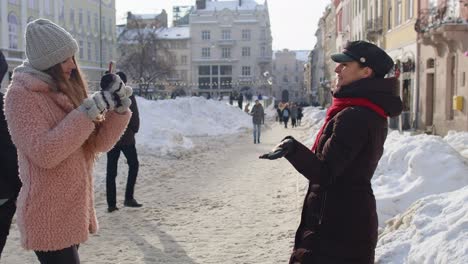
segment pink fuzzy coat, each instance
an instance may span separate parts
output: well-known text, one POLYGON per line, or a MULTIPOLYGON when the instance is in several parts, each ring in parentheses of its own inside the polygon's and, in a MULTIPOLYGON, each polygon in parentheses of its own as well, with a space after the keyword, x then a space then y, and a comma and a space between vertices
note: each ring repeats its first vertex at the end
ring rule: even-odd
MULTIPOLYGON (((89 233, 95 233, 98 229, 94 206, 92 169, 94 164, 93 157, 84 154, 83 144, 95 128, 94 123, 82 112, 76 110, 69 99, 62 93, 53 92, 47 84, 26 73, 15 73, 13 81, 8 90, 5 99, 5 114, 12 139, 18 150, 18 157, 20 176, 23 184, 18 200, 17 221, 21 237, 21 243, 24 248, 39 251, 49 251, 62 249, 86 241, 89 233)), ((95 152, 105 152, 111 149, 125 130, 131 115, 130 111, 124 114, 119 114, 113 111, 108 112, 97 137, 95 152)))

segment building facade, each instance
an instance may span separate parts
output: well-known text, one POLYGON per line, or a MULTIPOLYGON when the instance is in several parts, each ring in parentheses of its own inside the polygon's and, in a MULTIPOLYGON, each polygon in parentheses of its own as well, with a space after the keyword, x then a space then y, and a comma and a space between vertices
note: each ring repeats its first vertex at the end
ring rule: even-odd
POLYGON ((384 6, 387 13, 385 24, 385 34, 384 38, 386 51, 391 56, 395 63, 392 75, 398 78, 400 82, 400 93, 403 103, 403 111, 401 115, 390 122, 390 126, 395 129, 406 130, 414 130, 416 125, 416 120, 418 117, 416 96, 418 92, 417 71, 418 71, 417 58, 417 47, 416 34, 414 27, 417 17, 417 1, 413 0, 388 0, 384 6))
POLYGON ((80 66, 90 83, 90 89, 97 89, 100 78, 105 70, 109 60, 115 60, 115 45, 116 41, 115 32, 115 0, 57 0, 53 1, 27 0, 2 0, 0 3, 0 48, 4 54, 9 65, 9 70, 10 74, 15 67, 21 64, 26 57, 25 52, 24 34, 27 23, 38 18, 46 18, 61 26, 71 33, 77 41, 79 46, 79 50, 75 56, 80 66))
POLYGON ((268 8, 267 2, 259 4, 254 0, 221 1, 197 0, 195 9, 189 16, 190 23, 191 49, 192 63, 191 67, 192 79, 190 90, 194 93, 213 96, 228 95, 233 92, 238 92, 246 94, 271 94, 271 87, 265 78, 267 72, 271 72, 272 56, 272 41, 268 8))
POLYGON ((418 33, 418 42, 420 51, 419 62, 420 92, 418 101, 420 116, 418 123, 419 127, 431 133, 445 135, 449 130, 468 131, 468 112, 467 108, 468 88, 467 80, 468 68, 468 1, 456 1, 452 0, 440 1, 422 0, 417 23, 415 28, 418 33))
POLYGON ((292 51, 285 49, 284 50, 275 52, 273 64, 273 75, 276 77, 273 85, 273 96, 278 100, 285 102, 293 101, 298 103, 303 102, 307 102, 304 74, 304 67, 307 63, 307 56, 310 51, 292 51))

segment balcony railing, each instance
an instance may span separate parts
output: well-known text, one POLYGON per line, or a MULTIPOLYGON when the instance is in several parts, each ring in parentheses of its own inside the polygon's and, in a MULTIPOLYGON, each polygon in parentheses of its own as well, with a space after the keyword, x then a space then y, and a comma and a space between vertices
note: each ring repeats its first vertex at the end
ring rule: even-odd
POLYGON ((369 32, 382 33, 383 29, 383 20, 382 16, 379 16, 379 17, 372 19, 371 19, 366 22, 366 30, 369 32))
POLYGON ((382 34, 383 30, 383 20, 382 16, 379 16, 379 17, 372 19, 368 20, 366 23, 366 33, 367 39, 372 40, 370 41, 375 41, 378 36, 382 34))
POLYGON ((423 33, 427 32, 432 29, 437 28, 446 24, 465 24, 468 22, 459 15, 456 15, 456 8, 452 2, 448 2, 438 6, 426 9, 421 9, 417 20, 415 24, 415 31, 419 33, 423 33))

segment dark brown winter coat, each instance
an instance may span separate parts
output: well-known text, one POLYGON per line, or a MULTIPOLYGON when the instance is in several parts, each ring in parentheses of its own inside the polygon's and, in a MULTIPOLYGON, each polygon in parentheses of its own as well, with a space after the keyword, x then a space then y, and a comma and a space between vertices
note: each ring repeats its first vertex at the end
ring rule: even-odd
POLYGON ((21 186, 21 182, 19 176, 18 168, 17 151, 11 139, 8 129, 3 110, 3 105, 4 95, 0 92, 0 199, 16 199, 20 190, 21 186))
POLYGON ((132 111, 132 115, 126 130, 120 139, 116 144, 116 146, 122 146, 135 145, 136 143, 135 139, 135 135, 139 130, 140 123, 138 106, 134 95, 133 94, 130 98, 132 102, 130 106, 130 110, 132 111))
MULTIPOLYGON (((285 156, 302 175, 309 179, 309 187, 304 202, 300 225, 296 233, 294 249, 304 252, 302 263, 308 264, 315 263, 374 263, 374 253, 377 240, 377 232, 378 224, 375 199, 371 185, 371 179, 382 155, 388 128, 387 120, 368 108, 360 106, 352 106, 345 109, 335 115, 328 123, 321 136, 315 153, 297 141, 295 143, 295 151, 285 156)), ((395 95, 397 91, 397 79, 363 79, 342 87, 332 95, 338 98, 355 97, 366 98, 383 109, 389 117, 401 114, 402 104, 400 97, 395 95)), ((296 261, 293 254, 291 262, 296 261)))

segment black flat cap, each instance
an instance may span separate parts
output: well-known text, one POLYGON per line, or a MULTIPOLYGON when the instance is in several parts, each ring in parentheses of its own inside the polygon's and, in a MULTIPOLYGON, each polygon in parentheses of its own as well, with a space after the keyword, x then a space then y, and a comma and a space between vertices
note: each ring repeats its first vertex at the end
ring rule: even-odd
POLYGON ((384 50, 373 44, 365 41, 352 41, 348 42, 343 52, 331 55, 332 60, 339 63, 344 62, 348 62, 355 61, 359 63, 364 66, 371 68, 374 72, 376 78, 382 78, 391 70, 394 65, 394 63, 392 59, 384 50))

